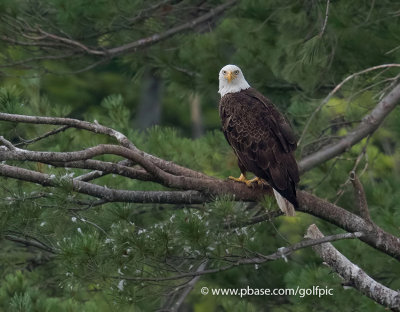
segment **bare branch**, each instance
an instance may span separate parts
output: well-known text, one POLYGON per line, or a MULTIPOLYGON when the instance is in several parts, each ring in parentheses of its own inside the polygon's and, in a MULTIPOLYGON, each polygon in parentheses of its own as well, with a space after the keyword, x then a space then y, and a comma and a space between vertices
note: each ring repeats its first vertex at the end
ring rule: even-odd
POLYGON ((43 243, 36 240, 26 238, 22 238, 18 236, 14 235, 7 234, 3 236, 5 237, 4 238, 11 241, 22 244, 26 246, 29 246, 37 248, 47 252, 55 254, 56 252, 54 249, 47 245, 43 243))
POLYGON ((10 151, 15 151, 16 149, 16 148, 11 142, 7 140, 2 136, 0 136, 0 142, 4 144, 3 145, 7 147, 10 151))
POLYGON ((94 133, 107 135, 117 140, 121 145, 139 153, 144 158, 152 162, 161 169, 169 173, 179 176, 179 175, 196 178, 213 179, 213 178, 201 173, 178 165, 146 153, 140 150, 124 135, 122 133, 108 127, 106 127, 97 123, 92 123, 75 119, 54 117, 45 117, 21 115, 14 114, 0 113, 0 120, 15 122, 19 122, 37 124, 66 125, 79 129, 90 131, 94 133))
MULTIPOLYGON (((379 283, 373 279, 357 266, 351 262, 343 255, 330 243, 324 243, 326 244, 315 245, 313 248, 316 253, 336 272, 341 276, 360 292, 386 307, 390 308, 394 311, 400 311, 400 293, 389 288, 379 283)), ((307 236, 313 239, 319 239, 325 237, 319 230, 316 225, 311 225, 308 229, 307 236)))
POLYGON ((126 20, 130 23, 128 24, 131 25, 144 18, 149 16, 148 13, 153 11, 164 5, 169 3, 172 0, 164 0, 154 4, 147 8, 141 11, 135 16, 126 20))
POLYGON ((389 113, 396 107, 400 100, 400 84, 398 84, 390 93, 385 96, 369 114, 364 117, 359 125, 340 140, 323 148, 317 152, 307 156, 299 162, 299 167, 302 173, 348 150, 364 138, 374 132, 384 120, 389 113))
MULTIPOLYGON (((356 170, 362 159, 365 155, 366 160, 368 160, 368 156, 366 152, 367 150, 368 145, 370 141, 371 135, 368 135, 367 139, 361 151, 358 156, 352 169, 349 174, 349 176, 345 182, 341 185, 340 184, 340 189, 338 190, 337 195, 338 195, 334 203, 335 204, 338 202, 345 192, 345 187, 349 184, 351 183, 351 178, 352 172, 356 173, 356 170)), ((368 161, 366 161, 364 168, 361 172, 360 177, 366 169, 368 165, 368 161)))
POLYGON ((21 138, 22 142, 15 144, 15 146, 18 146, 31 144, 39 141, 50 136, 57 134, 64 131, 69 128, 71 127, 69 126, 63 126, 45 133, 42 135, 32 139, 26 140, 21 138))
POLYGON ((157 181, 154 177, 145 171, 143 170, 133 168, 118 164, 122 162, 116 163, 87 159, 89 160, 85 160, 66 162, 50 162, 50 164, 56 167, 75 168, 96 170, 76 178, 81 181, 88 181, 98 177, 103 176, 107 174, 115 174, 133 179, 136 179, 144 181, 157 181))
MULTIPOLYGON (((268 192, 270 188, 265 189, 263 186, 253 186, 260 191, 255 193, 254 190, 232 181, 225 181, 209 178, 203 179, 181 176, 176 176, 164 171, 155 165, 149 160, 136 151, 120 146, 103 144, 80 151, 72 152, 41 152, 18 149, 8 152, 0 151, 0 160, 24 160, 35 161, 49 164, 53 164, 59 162, 71 162, 89 159, 96 156, 107 154, 112 154, 121 156, 131 160, 140 165, 150 174, 154 177, 156 181, 166 186, 176 188, 187 190, 196 190, 207 193, 208 197, 213 195, 232 194, 238 194, 244 200, 255 200, 255 195, 259 196, 268 192)), ((91 163, 95 163, 93 160, 91 163)))
MULTIPOLYGON (((98 178, 106 175, 113 172, 108 172, 101 169, 89 168, 91 169, 95 169, 95 170, 77 177, 75 178, 78 180, 87 182, 98 178)), ((131 161, 126 159, 118 162, 116 165, 127 167, 130 167, 134 165, 135 164, 131 161)), ((138 179, 140 179, 139 176, 138 179)))
POLYGON ((300 145, 305 136, 305 134, 308 130, 308 128, 316 115, 322 108, 323 106, 329 102, 329 101, 338 90, 347 82, 355 77, 371 71, 377 70, 378 69, 394 67, 400 67, 400 64, 384 64, 376 66, 375 66, 361 71, 348 76, 331 91, 328 95, 320 104, 314 111, 311 115, 303 129, 302 133, 298 142, 298 145, 300 145))
MULTIPOLYGON (((92 184, 74 179, 71 183, 75 191, 112 202, 155 203, 180 204, 196 204, 208 202, 213 200, 215 196, 225 194, 233 194, 235 199, 245 201, 257 201, 264 194, 265 190, 250 189, 244 184, 218 180, 214 181, 206 180, 195 184, 194 180, 192 190, 184 191, 136 191, 111 189, 106 187, 92 184), (208 187, 208 191, 201 192, 197 190, 208 187), (202 182, 206 183, 199 187, 202 182)), ((366 221, 360 217, 304 191, 298 191, 297 194, 300 206, 298 210, 304 212, 314 215, 332 223, 350 232, 368 232, 367 236, 360 238, 365 242, 375 248, 395 258, 400 260, 400 240, 396 237, 382 230, 376 225, 366 221)), ((49 175, 17 167, 1 164, 0 167, 0 175, 26 181, 40 184, 44 186, 57 186, 57 181, 49 175)), ((268 218, 269 214, 264 217, 268 218)))
POLYGON ((325 32, 326 27, 327 25, 329 14, 329 10, 330 0, 327 0, 326 7, 325 16, 322 28, 319 34, 319 37, 322 37, 325 32))
POLYGON ((121 145, 130 148, 135 148, 132 142, 130 142, 126 136, 119 132, 115 130, 101 125, 97 123, 91 123, 86 121, 82 121, 77 119, 54 117, 50 117, 32 116, 12 114, 0 113, 0 120, 14 122, 18 122, 36 124, 42 124, 55 125, 68 126, 73 127, 78 129, 82 129, 96 133, 104 134, 108 136, 112 137, 118 141, 121 145))
MULTIPOLYGON (((77 180, 72 180, 71 182, 74 191, 95 197, 107 200, 109 202, 120 202, 143 203, 158 203, 181 204, 188 204, 203 203, 211 200, 211 197, 203 194, 197 191, 140 191, 118 190, 109 188, 77 180)), ((36 183, 45 186, 58 186, 56 179, 49 175, 18 167, 0 164, 0 175, 29 182, 36 183)))
POLYGON ((49 39, 48 38, 55 40, 56 42, 58 41, 68 45, 69 46, 77 47, 79 49, 85 51, 85 53, 95 55, 100 55, 102 56, 107 55, 107 51, 103 51, 92 49, 77 41, 63 37, 52 34, 45 31, 39 28, 38 27, 38 31, 42 36, 38 38, 30 38, 28 39, 37 40, 49 39))
MULTIPOLYGON (((185 299, 190 293, 198 281, 200 277, 201 276, 195 276, 197 277, 193 277, 187 284, 185 284, 183 288, 178 290, 177 295, 175 293, 173 296, 169 296, 168 300, 167 301, 163 306, 161 309, 162 310, 173 312, 179 311, 180 306, 181 306, 185 299)), ((200 272, 204 270, 207 264, 207 261, 203 261, 198 267, 196 271, 196 272, 200 272)))
POLYGON ((360 216, 369 222, 372 222, 369 212, 366 196, 364 189, 358 177, 355 172, 356 171, 352 171, 350 174, 350 179, 353 185, 356 205, 360 214, 360 216))
POLYGON ((300 206, 298 210, 318 217, 338 226, 349 232, 356 232, 360 231, 369 234, 359 238, 364 242, 388 255, 400 260, 400 239, 384 231, 375 224, 368 222, 364 219, 346 210, 304 191, 299 191, 298 189, 297 194, 300 206))
POLYGON ((155 34, 149 37, 114 48, 108 49, 107 51, 108 55, 116 56, 125 53, 153 44, 166 39, 174 35, 195 27, 198 25, 208 21, 224 11, 235 4, 237 0, 230 0, 207 13, 191 21, 178 26, 172 28, 168 30, 163 33, 155 34))

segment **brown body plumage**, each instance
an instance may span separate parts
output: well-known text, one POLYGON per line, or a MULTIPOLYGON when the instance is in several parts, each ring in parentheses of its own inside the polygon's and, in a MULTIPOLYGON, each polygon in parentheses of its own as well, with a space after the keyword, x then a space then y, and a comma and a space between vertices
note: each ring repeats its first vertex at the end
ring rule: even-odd
POLYGON ((297 164, 295 159, 293 153, 297 146, 295 137, 289 124, 285 118, 269 100, 256 90, 252 88, 248 88, 238 92, 228 93, 224 94, 220 100, 219 109, 223 132, 228 142, 232 147, 237 157, 240 170, 244 174, 248 171, 253 173, 258 177, 263 179, 267 182, 279 193, 297 208, 298 204, 296 197, 296 185, 299 181, 299 173, 297 164))

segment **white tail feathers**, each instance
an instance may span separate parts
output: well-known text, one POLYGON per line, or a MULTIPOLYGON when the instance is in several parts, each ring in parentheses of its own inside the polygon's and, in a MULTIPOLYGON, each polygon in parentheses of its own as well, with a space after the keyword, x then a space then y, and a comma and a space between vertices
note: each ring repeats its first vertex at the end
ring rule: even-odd
POLYGON ((276 200, 279 207, 283 213, 287 216, 295 216, 296 214, 294 207, 288 200, 283 197, 274 189, 273 189, 276 200))

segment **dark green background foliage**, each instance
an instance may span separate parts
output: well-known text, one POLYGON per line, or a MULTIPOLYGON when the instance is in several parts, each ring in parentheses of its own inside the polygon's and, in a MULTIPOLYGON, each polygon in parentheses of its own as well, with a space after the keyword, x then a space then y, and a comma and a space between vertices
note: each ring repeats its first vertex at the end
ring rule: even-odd
MULTIPOLYGON (((219 129, 217 73, 223 65, 231 63, 241 66, 249 83, 271 98, 292 123, 299 138, 308 118, 329 92, 348 75, 375 65, 400 62, 399 1, 331 1, 326 30, 321 34, 325 17, 326 1, 240 1, 215 22, 202 29, 178 34, 165 41, 111 60, 91 70, 76 74, 43 74, 43 67, 49 72, 66 73, 82 68, 95 61, 88 56, 74 60, 46 61, 29 68, 14 66, 0 69, 0 111, 19 114, 72 117, 98 122, 123 132, 142 150, 221 179, 239 173, 234 156, 219 129), (137 116, 147 103, 148 81, 158 84, 156 95, 150 98, 161 113, 146 127, 137 116), (194 96, 200 100, 203 135, 193 140, 191 109, 194 96)), ((79 211, 77 200, 91 200, 70 190, 70 178, 85 171, 57 169, 37 163, 14 163, 25 167, 54 175, 64 183, 62 188, 44 188, 24 182, 1 178, 0 236, 15 233, 37 239, 59 250, 59 254, 51 258, 45 253, 3 240, 0 244, 0 311, 152 311, 160 308, 167 294, 179 286, 179 282, 157 283, 123 281, 125 276, 167 276, 172 266, 184 272, 196 267, 208 257, 210 269, 224 266, 222 258, 228 255, 250 256, 252 251, 268 254, 283 246, 300 241, 310 223, 316 223, 326 235, 341 232, 336 227, 299 212, 296 218, 282 217, 255 225, 234 229, 224 228, 226 221, 243 222, 251 218, 255 211, 227 197, 203 206, 185 206, 111 203, 79 211)), ((185 308, 198 311, 385 311, 382 307, 352 289, 345 290, 339 277, 331 272, 309 248, 295 253, 287 262, 280 260, 259 266, 242 266, 226 272, 202 277, 186 300, 185 308), (200 287, 245 288, 306 288, 318 285, 334 289, 334 295, 320 298, 286 296, 265 297, 201 296, 200 287)), ((167 29, 182 19, 186 7, 196 7, 197 1, 177 1, 180 10, 146 17, 134 27, 123 27, 127 19, 157 1, 97 0, 46 1, 4 0, 0 2, 0 12, 51 28, 61 29, 77 40, 81 38, 90 46, 114 47, 167 29), (90 39, 84 35, 105 32, 103 36, 90 39), (117 29, 110 36, 106 32, 117 29)), ((385 230, 399 237, 400 203, 400 112, 397 108, 368 142, 366 153, 356 169, 365 188, 372 219, 385 230)), ((398 69, 383 69, 358 76, 346 84, 318 113, 303 137, 297 153, 298 160, 345 134, 374 106, 397 78, 398 69)), ((351 184, 345 182, 367 140, 363 141, 348 152, 315 168, 301 177, 300 187, 351 211, 355 211, 351 184)), ((358 241, 349 240, 333 243, 340 251, 374 278, 393 289, 400 289, 400 265, 393 259, 358 241)), ((33 150, 70 151, 103 143, 113 143, 108 138, 83 131, 68 129, 62 133, 28 146, 33 150)), ((0 122, 1 134, 13 142, 41 135, 52 127, 0 122)), ((164 189, 157 184, 107 176, 95 182, 115 188, 138 190, 164 189)), ((2 42, 0 49, 3 66, 38 52, 10 46, 2 42)), ((263 209, 277 209, 271 199, 263 204, 263 209)), ((8 24, 1 23, 0 31, 7 34, 8 24)), ((221 1, 210 1, 209 6, 217 6, 221 1)))

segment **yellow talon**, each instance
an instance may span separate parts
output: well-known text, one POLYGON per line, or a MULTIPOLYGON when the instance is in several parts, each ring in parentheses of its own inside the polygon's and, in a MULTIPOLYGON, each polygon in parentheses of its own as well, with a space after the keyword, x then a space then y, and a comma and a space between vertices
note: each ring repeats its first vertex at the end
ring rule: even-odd
POLYGON ((262 180, 257 177, 254 178, 250 180, 247 180, 244 174, 241 174, 239 178, 234 178, 236 177, 229 176, 229 180, 230 179, 237 182, 245 183, 248 187, 252 187, 254 182, 257 182, 257 184, 262 184, 262 180))
POLYGON ((253 184, 251 183, 257 182, 258 185, 262 185, 263 183, 263 181, 258 177, 256 177, 250 180, 248 180, 248 183, 253 184))
POLYGON ((230 179, 234 181, 239 182, 246 183, 246 181, 248 181, 245 176, 246 175, 241 174, 239 178, 236 178, 232 176, 229 176, 229 180, 230 179))

